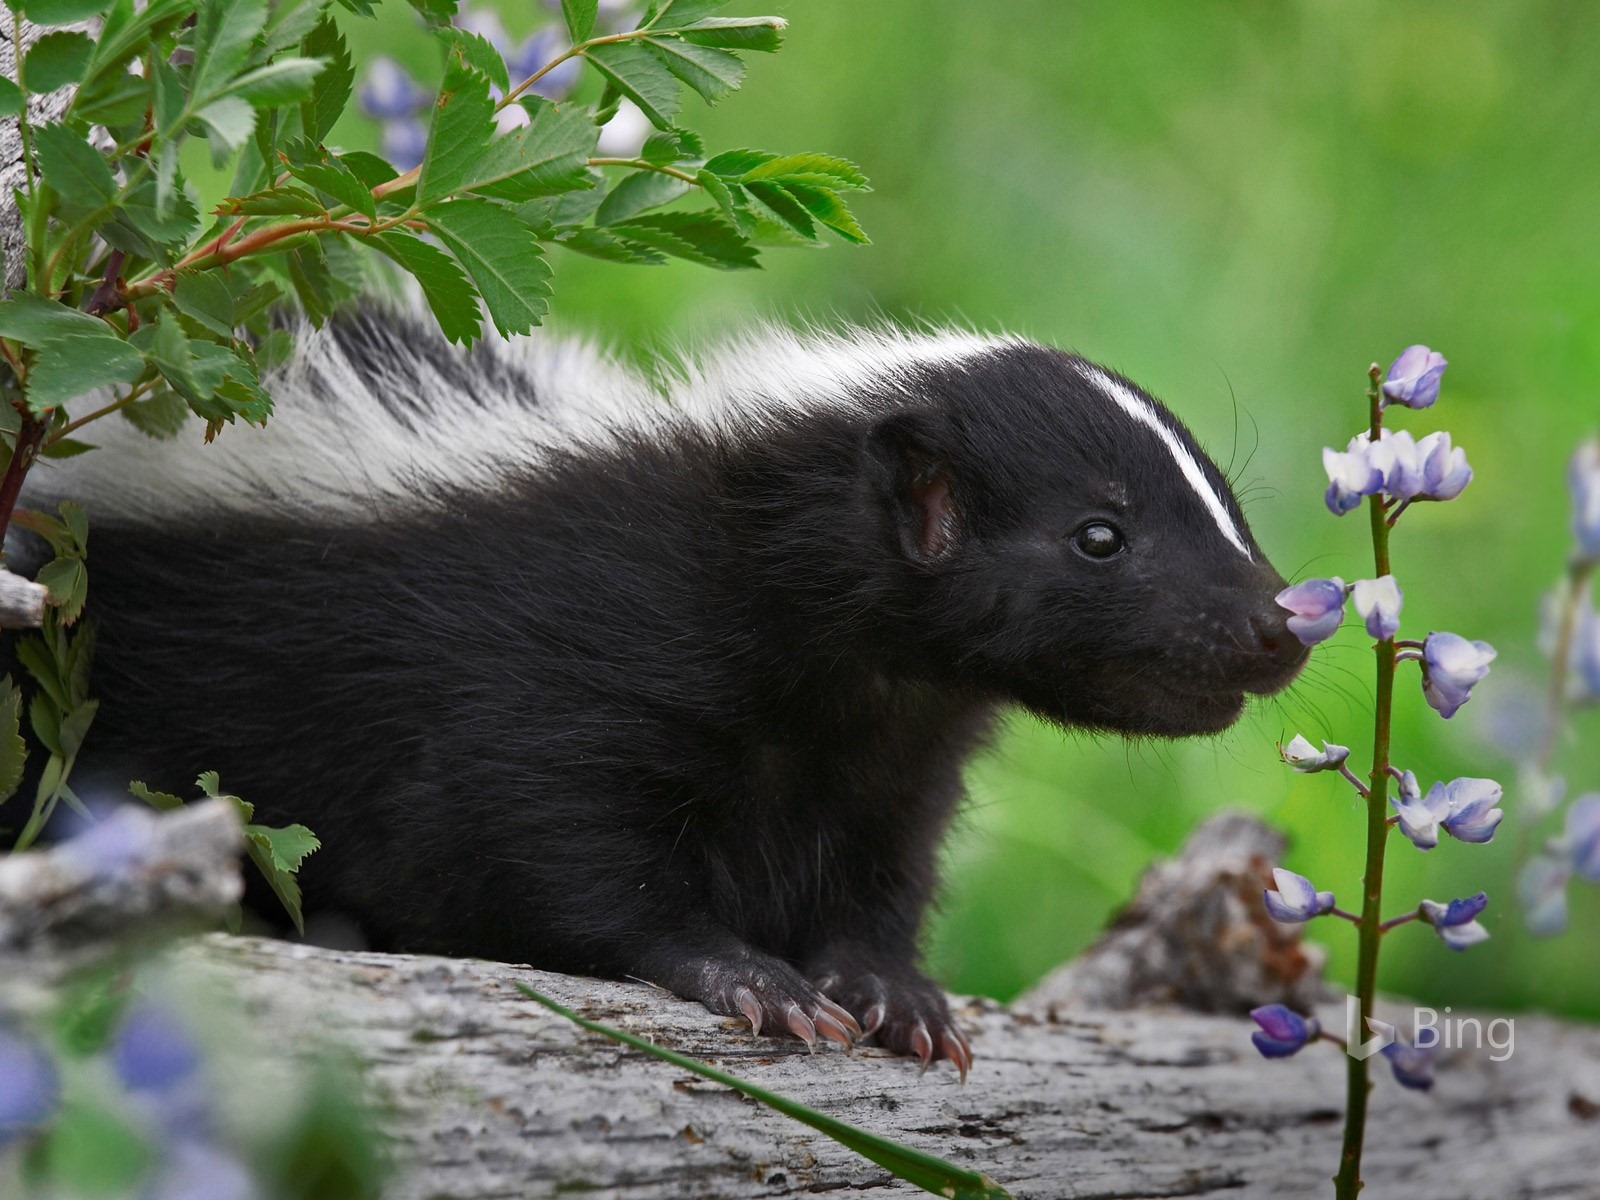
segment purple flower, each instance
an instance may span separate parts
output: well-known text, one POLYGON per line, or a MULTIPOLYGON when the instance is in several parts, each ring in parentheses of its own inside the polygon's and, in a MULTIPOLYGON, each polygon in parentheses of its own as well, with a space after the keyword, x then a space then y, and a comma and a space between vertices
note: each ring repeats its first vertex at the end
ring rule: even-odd
POLYGON ((1589 560, 1600 559, 1600 437, 1593 437, 1581 444, 1570 461, 1568 479, 1573 501, 1572 525, 1580 557, 1589 560))
POLYGON ((1407 1043, 1394 1034, 1394 1039, 1380 1051, 1389 1061, 1396 1081, 1405 1087, 1425 1091, 1430 1090, 1435 1082, 1433 1072, 1437 1046, 1420 1047, 1407 1043))
MULTIPOLYGON (((559 26, 549 26, 531 35, 518 46, 507 59, 508 70, 514 85, 532 76, 569 49, 567 38, 559 26)), ((575 57, 566 60, 543 75, 528 91, 558 102, 571 92, 579 80, 582 66, 580 58, 575 57)))
POLYGON ((1582 606, 1574 632, 1571 655, 1572 691, 1576 700, 1588 703, 1600 701, 1600 618, 1584 597, 1581 601, 1582 606))
POLYGON ((1437 399, 1442 375, 1448 364, 1443 356, 1421 344, 1411 346, 1404 350, 1389 367, 1382 388, 1383 395, 1391 402, 1415 409, 1424 409, 1432 406, 1437 399))
POLYGON ((1518 897, 1523 910, 1524 922, 1530 933, 1536 936, 1555 936, 1565 929, 1568 917, 1566 889, 1572 873, 1571 866, 1565 859, 1539 853, 1530 859, 1518 875, 1518 897))
POLYGON ((229 1152, 195 1139, 182 1139, 170 1148, 155 1180, 144 1194, 142 1200, 254 1200, 259 1194, 246 1168, 229 1152))
POLYGON ((493 8, 463 5, 452 22, 458 29, 481 36, 504 55, 509 47, 509 37, 499 15, 493 8))
POLYGON ((415 114, 428 100, 428 95, 414 83, 406 71, 394 60, 380 55, 372 60, 359 94, 359 102, 362 110, 367 116, 386 121, 409 117, 415 114))
POLYGON ((1448 803, 1447 814, 1439 823, 1450 835, 1463 842, 1479 844, 1490 842, 1505 813, 1497 806, 1503 795, 1503 787, 1493 779, 1462 777, 1444 785, 1448 803))
POLYGON ((1406 770, 1399 781, 1398 795, 1389 801, 1395 809, 1401 833, 1420 850, 1429 850, 1438 845, 1438 830, 1449 809, 1449 799, 1444 785, 1436 783, 1425 797, 1421 795, 1414 773, 1406 770))
POLYGON ((1498 654, 1487 642, 1468 640, 1449 632, 1435 632, 1428 635, 1422 652, 1424 693, 1429 704, 1448 720, 1469 700, 1472 688, 1490 673, 1490 665, 1498 654))
POLYGON ((140 811, 127 805, 108 811, 102 809, 97 820, 86 822, 82 830, 63 843, 59 853, 80 869, 100 878, 114 878, 142 865, 150 855, 154 829, 140 811))
POLYGON ((1281 868, 1273 868, 1276 890, 1266 889, 1263 894, 1265 908, 1274 920, 1285 923, 1300 923, 1328 913, 1334 906, 1335 898, 1332 892, 1318 892, 1309 879, 1281 868))
POLYGON ((427 131, 420 121, 410 118, 402 118, 383 122, 381 145, 383 154, 397 170, 404 172, 418 166, 424 157, 427 141, 427 131))
POLYGON ((1423 919, 1434 927, 1437 934, 1452 950, 1462 950, 1488 939, 1490 934, 1475 918, 1483 911, 1487 903, 1486 893, 1480 892, 1471 897, 1453 900, 1444 905, 1425 898, 1418 908, 1423 919))
POLYGON ((1260 1028, 1252 1033, 1252 1040, 1258 1050, 1264 1057, 1273 1058, 1289 1057, 1320 1036, 1320 1024, 1314 1017, 1303 1017, 1280 1003, 1255 1008, 1249 1014, 1260 1028))
POLYGON ((1600 882, 1600 793, 1591 793, 1579 797, 1568 807, 1565 824, 1567 853, 1573 870, 1579 877, 1589 882, 1600 882))
POLYGON ((60 1082, 56 1068, 42 1045, 32 1038, 0 1025, 0 1150, 14 1140, 43 1126, 55 1113, 60 1101, 60 1082))
POLYGON ((1473 472, 1462 449, 1452 445, 1451 435, 1443 430, 1425 436, 1417 444, 1417 456, 1420 474, 1420 485, 1414 495, 1418 500, 1447 501, 1455 499, 1473 479, 1473 472))
POLYGON ((1298 773, 1313 773, 1330 770, 1337 770, 1346 760, 1350 753, 1349 748, 1324 741, 1322 751, 1317 751, 1311 742, 1298 733, 1288 744, 1280 747, 1280 757, 1298 773))
POLYGON ((1325 497, 1325 504, 1334 515, 1341 516, 1359 506, 1363 497, 1375 494, 1382 490, 1385 477, 1382 462, 1375 462, 1371 455, 1371 444, 1364 435, 1351 440, 1345 453, 1328 448, 1323 449, 1323 464, 1330 481, 1325 497))
POLYGON ((1377 579, 1356 581, 1352 589, 1352 600, 1357 613, 1362 617, 1369 635, 1380 642, 1392 639, 1398 631, 1404 595, 1392 575, 1385 575, 1377 579))
POLYGON ((193 1076, 201 1062, 199 1049, 182 1026, 168 1013, 152 1004, 142 1003, 129 1012, 117 1034, 110 1052, 113 1067, 126 1088, 132 1091, 162 1091, 183 1083, 193 1076))
POLYGON ((1323 579, 1311 579, 1283 590, 1276 597, 1276 603, 1293 614, 1286 622, 1288 628, 1304 645, 1313 646, 1331 637, 1342 621, 1347 590, 1342 578, 1334 577, 1323 579))

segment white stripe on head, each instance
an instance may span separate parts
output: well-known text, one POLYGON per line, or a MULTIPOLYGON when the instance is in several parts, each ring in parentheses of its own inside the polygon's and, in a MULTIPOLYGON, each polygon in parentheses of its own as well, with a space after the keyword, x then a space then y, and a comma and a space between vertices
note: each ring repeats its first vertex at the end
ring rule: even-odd
POLYGON ((1253 559, 1248 546, 1222 499, 1204 472, 1194 455, 1169 426, 1161 420, 1152 404, 1092 365, 1083 362, 1079 367, 1086 379, 1103 391, 1124 413, 1156 434, 1172 456, 1182 474, 1212 517, 1223 536, 1248 559, 1253 559))

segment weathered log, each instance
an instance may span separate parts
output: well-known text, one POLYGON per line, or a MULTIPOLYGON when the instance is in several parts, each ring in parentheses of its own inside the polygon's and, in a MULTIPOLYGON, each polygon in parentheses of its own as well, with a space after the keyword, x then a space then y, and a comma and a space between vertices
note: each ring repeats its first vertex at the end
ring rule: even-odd
MULTIPOLYGON (((1326 1196, 1338 1151, 1345 1061, 1333 1046, 1312 1046, 1291 1062, 1265 1062, 1250 1047, 1248 1021, 1161 1005, 1111 1010, 1105 998, 1185 994, 1195 978, 1247 980, 1249 970, 1222 962, 1232 953, 1281 955, 1295 949, 1233 928, 1231 902, 1208 903, 1193 881, 1217 877, 1231 897, 1252 889, 1271 835, 1231 818, 1210 823, 1181 857, 1153 868, 1140 895, 1189 896, 1185 903, 1130 908, 1070 979, 1071 995, 1038 993, 1013 1010, 980 998, 953 1001, 978 1056, 970 1083, 866 1046, 853 1054, 765 1037, 646 985, 570 978, 502 964, 336 950, 273 940, 209 935, 180 944, 173 956, 235 994, 264 1053, 315 1065, 335 1046, 355 1053, 399 1170, 389 1194, 397 1200, 539 1197, 577 1190, 608 1197, 769 1197, 823 1190, 896 1196, 914 1191, 841 1146, 719 1086, 582 1030, 523 997, 511 984, 518 979, 586 1014, 708 1061, 825 1112, 987 1173, 1020 1197, 1326 1196), (1180 979, 1163 986, 1147 962, 1126 952, 1134 935, 1166 947, 1153 958, 1178 964, 1180 979)), ((1426 1096, 1398 1088, 1379 1061, 1367 1158, 1368 1195, 1461 1200, 1600 1196, 1600 1028, 1519 1015, 1513 1055, 1495 1063, 1488 1048, 1441 1053, 1436 1091, 1426 1096)), ((57 850, 11 861, 0 872, 0 929, 10 928, 10 956, 0 963, 0 1004, 46 977, 64 948, 81 959, 86 928, 106 937, 121 923, 139 929, 150 912, 204 914, 228 891, 163 883, 171 875, 209 879, 237 853, 238 829, 200 810, 139 817, 154 829, 180 824, 187 834, 152 833, 122 884, 141 879, 165 898, 161 904, 97 890, 90 879, 65 887, 57 850), (77 899, 40 905, 43 894, 77 899)), ((1330 1028, 1342 1028, 1342 1008, 1328 1002, 1317 1013, 1330 1028)), ((1316 971, 1292 973, 1289 989, 1315 989, 1316 971)), ((1408 1026, 1393 1002, 1384 1016, 1408 1026)))

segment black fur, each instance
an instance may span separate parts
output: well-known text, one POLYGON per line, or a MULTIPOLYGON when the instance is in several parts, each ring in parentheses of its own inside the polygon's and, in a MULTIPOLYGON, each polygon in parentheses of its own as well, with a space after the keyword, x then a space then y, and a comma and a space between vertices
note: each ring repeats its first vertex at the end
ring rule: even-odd
MULTIPOLYGON (((332 524, 285 509, 245 518, 204 513, 157 529, 96 510, 90 609, 100 622, 99 720, 89 741, 90 770, 177 790, 211 767, 269 823, 305 821, 325 842, 303 872, 308 904, 354 914, 377 946, 514 960, 563 971, 641 977, 775 1029, 847 1039, 859 1032, 822 992, 897 1051, 967 1061, 940 994, 915 968, 920 922, 934 887, 936 850, 961 794, 961 770, 1002 704, 1018 703, 1059 724, 1157 737, 1209 733, 1232 723, 1248 694, 1284 687, 1304 658, 1271 598, 1284 583, 1255 547, 1253 562, 1228 545, 1156 436, 1128 421, 1060 352, 1020 345, 863 387, 853 402, 800 413, 756 407, 727 434, 673 422, 560 453, 489 492, 439 487, 381 520, 332 524), (1107 560, 1088 558, 1072 535, 1093 520, 1118 526, 1127 548, 1107 560)), ((371 312, 342 320, 340 337, 353 356, 444 355, 448 371, 469 370, 432 335, 371 312)), ((1173 420, 1237 522, 1246 528, 1222 476, 1173 420)))

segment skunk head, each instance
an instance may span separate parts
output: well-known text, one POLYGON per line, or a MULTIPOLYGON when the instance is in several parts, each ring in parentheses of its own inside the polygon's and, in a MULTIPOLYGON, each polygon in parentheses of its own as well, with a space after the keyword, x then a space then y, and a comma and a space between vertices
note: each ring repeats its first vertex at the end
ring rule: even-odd
POLYGON ((1286 584, 1257 545, 1224 476, 1170 412, 1130 381, 1072 355, 1012 342, 927 371, 911 404, 876 420, 864 446, 882 515, 881 532, 897 564, 896 605, 942 673, 1013 700, 1057 723, 1142 735, 1173 736, 1217 732, 1238 718, 1249 694, 1271 694, 1290 684, 1307 657, 1273 598, 1286 584))

